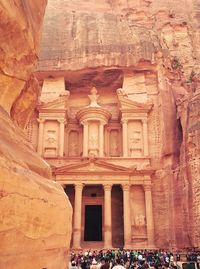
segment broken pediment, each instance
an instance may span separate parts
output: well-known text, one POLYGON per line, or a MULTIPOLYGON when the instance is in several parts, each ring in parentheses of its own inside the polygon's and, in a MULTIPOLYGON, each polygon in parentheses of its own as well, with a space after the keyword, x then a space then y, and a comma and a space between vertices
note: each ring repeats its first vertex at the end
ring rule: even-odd
POLYGON ((66 111, 67 107, 67 102, 69 95, 67 91, 66 90, 65 94, 60 95, 59 98, 56 99, 48 102, 43 102, 39 103, 37 107, 40 112, 42 111, 49 110, 57 110, 61 109, 61 110, 65 109, 66 111))
POLYGON ((141 103, 128 99, 128 97, 122 95, 118 95, 118 99, 119 107, 121 111, 124 110, 128 110, 138 112, 147 113, 152 109, 153 105, 151 104, 147 104, 141 103))
POLYGON ((56 175, 68 173, 75 173, 79 172, 84 173, 91 173, 95 172, 96 173, 101 172, 105 174, 108 173, 121 173, 119 172, 125 173, 129 173, 133 171, 133 169, 128 168, 116 165, 111 164, 103 161, 95 160, 89 160, 74 164, 73 164, 60 167, 54 170, 56 175))

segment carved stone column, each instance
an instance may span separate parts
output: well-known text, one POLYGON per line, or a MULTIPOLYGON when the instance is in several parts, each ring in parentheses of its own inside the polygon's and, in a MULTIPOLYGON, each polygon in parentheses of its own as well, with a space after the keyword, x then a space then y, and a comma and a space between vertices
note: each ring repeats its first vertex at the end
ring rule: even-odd
POLYGON ((59 122, 60 125, 59 130, 59 156, 62 157, 63 157, 64 153, 64 139, 65 123, 65 119, 60 119, 59 122))
POLYGON ((103 185, 104 189, 104 247, 105 249, 109 249, 112 248, 112 229, 111 212, 111 195, 112 185, 110 184, 105 184, 107 185, 103 185))
POLYGON ((100 122, 99 127, 99 157, 103 157, 104 155, 104 123, 102 122, 100 122))
POLYGON ((149 152, 148 145, 148 132, 147 119, 143 119, 142 121, 143 127, 143 135, 144 155, 145 157, 148 156, 149 152))
POLYGON ((83 125, 83 156, 86 157, 88 156, 88 128, 89 130, 88 126, 88 122, 84 122, 82 123, 83 125))
POLYGON ((147 229, 148 245, 149 247, 154 246, 154 225, 153 214, 152 197, 151 185, 144 185, 145 198, 146 216, 147 229))
POLYGON ((122 184, 123 194, 123 202, 124 220, 124 248, 126 249, 130 249, 132 247, 131 244, 131 239, 132 235, 131 230, 131 222, 130 205, 130 185, 128 184, 122 184))
POLYGON ((83 186, 85 186, 81 183, 77 183, 76 185, 75 183, 75 195, 74 212, 74 219, 73 236, 73 248, 76 249, 80 249, 81 247, 81 224, 82 206, 82 194, 83 186))
POLYGON ((38 119, 39 124, 39 128, 38 141, 37 151, 39 155, 43 155, 43 145, 44 129, 44 121, 46 120, 42 119, 38 119))
POLYGON ((122 124, 123 140, 123 157, 128 157, 128 121, 126 120, 122 120, 122 124))

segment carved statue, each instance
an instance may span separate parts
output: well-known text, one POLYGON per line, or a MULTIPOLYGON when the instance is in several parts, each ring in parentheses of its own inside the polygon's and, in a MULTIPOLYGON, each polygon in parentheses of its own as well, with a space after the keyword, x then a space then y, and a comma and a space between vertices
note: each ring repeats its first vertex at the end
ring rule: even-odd
POLYGON ((118 155, 119 151, 119 146, 117 142, 118 141, 113 141, 111 144, 111 154, 114 155, 118 155))
POLYGON ((93 87, 90 92, 92 94, 88 95, 88 96, 90 100, 90 104, 89 107, 100 107, 100 105, 98 105, 97 101, 99 97, 99 95, 97 95, 97 89, 94 87, 93 87))
POLYGON ((131 157, 132 157, 133 151, 134 149, 138 148, 138 145, 142 146, 140 145, 141 139, 141 132, 139 131, 135 131, 132 137, 130 137, 129 141, 129 145, 131 157))
POLYGON ((140 227, 145 225, 146 223, 145 216, 141 214, 137 215, 136 214, 135 221, 135 226, 139 226, 140 227))
POLYGON ((48 131, 46 140, 49 145, 50 146, 54 146, 56 144, 56 140, 55 133, 54 131, 48 131))
POLYGON ((89 139, 90 149, 94 149, 98 148, 98 138, 96 134, 92 134, 89 139))
POLYGON ((97 134, 92 134, 89 139, 89 156, 92 157, 97 157, 98 155, 98 138, 97 134))
POLYGON ((69 153, 71 156, 77 156, 78 144, 74 142, 70 144, 69 153))

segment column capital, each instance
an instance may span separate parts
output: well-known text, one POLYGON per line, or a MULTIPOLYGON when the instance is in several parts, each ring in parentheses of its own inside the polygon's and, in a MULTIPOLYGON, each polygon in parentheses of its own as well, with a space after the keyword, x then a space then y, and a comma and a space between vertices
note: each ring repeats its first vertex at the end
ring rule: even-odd
POLYGON ((60 123, 66 124, 66 119, 58 119, 56 120, 60 123))
POLYGON ((121 119, 121 123, 123 124, 127 124, 128 123, 128 119, 121 119))
POLYGON ((88 121, 86 120, 84 120, 80 122, 83 126, 85 125, 89 125, 88 121))
POLYGON ((103 126, 107 124, 108 123, 102 120, 99 120, 99 125, 102 125, 103 126))
POLYGON ((130 184, 126 183, 125 184, 121 184, 121 186, 124 192, 125 191, 130 191, 130 184))
POLYGON ((104 191, 111 191, 112 190, 112 186, 114 185, 111 184, 105 184, 104 186, 103 184, 104 191))
POLYGON ((75 183, 74 185, 76 190, 82 190, 84 186, 84 184, 82 183, 75 183))
POLYGON ((146 184, 144 185, 151 185, 151 176, 149 175, 144 175, 144 180, 149 182, 144 183, 146 184))
POLYGON ((142 121, 143 124, 147 124, 147 120, 148 122, 147 118, 143 118, 142 121))
POLYGON ((46 119, 40 118, 37 119, 38 123, 44 123, 46 119))
POLYGON ((146 185, 143 185, 144 191, 146 192, 147 191, 151 191, 152 189, 152 185, 150 184, 146 185))

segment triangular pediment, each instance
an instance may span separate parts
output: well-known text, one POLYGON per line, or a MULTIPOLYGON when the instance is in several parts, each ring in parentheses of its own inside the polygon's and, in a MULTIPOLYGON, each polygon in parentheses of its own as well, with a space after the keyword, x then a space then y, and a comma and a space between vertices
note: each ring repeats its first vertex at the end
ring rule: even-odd
POLYGON ((55 169, 55 173, 56 175, 60 174, 71 173, 77 173, 81 172, 82 173, 104 173, 104 174, 112 172, 113 173, 125 172, 130 172, 133 170, 128 168, 116 165, 111 164, 103 161, 97 160, 86 160, 88 161, 83 161, 76 164, 73 164, 60 167, 55 169))
POLYGON ((120 109, 123 110, 133 110, 142 112, 146 112, 146 113, 150 111, 153 105, 151 104, 147 104, 141 103, 131 100, 126 97, 122 96, 120 96, 118 97, 119 105, 120 109))

